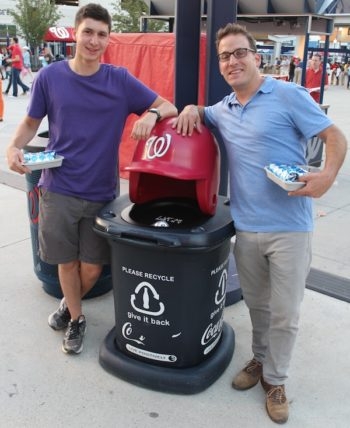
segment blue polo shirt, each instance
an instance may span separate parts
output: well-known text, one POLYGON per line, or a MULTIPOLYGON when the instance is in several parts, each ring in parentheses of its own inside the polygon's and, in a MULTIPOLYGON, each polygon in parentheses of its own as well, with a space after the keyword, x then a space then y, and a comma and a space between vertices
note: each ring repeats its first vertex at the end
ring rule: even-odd
POLYGON ((304 232, 313 230, 312 199, 307 197, 290 197, 286 191, 267 178, 264 167, 271 163, 281 163, 306 165, 305 153, 308 139, 330 126, 332 122, 304 88, 293 83, 285 82, 266 77, 262 85, 244 107, 240 104, 233 92, 217 104, 205 108, 204 113, 205 124, 211 128, 216 128, 220 131, 226 148, 230 173, 230 190, 231 212, 237 230, 253 232, 304 232))

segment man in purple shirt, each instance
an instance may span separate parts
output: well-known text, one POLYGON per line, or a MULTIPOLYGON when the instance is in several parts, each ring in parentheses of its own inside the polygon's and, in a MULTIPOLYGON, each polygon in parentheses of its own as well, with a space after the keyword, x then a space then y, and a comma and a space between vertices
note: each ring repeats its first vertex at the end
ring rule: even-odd
POLYGON ((111 17, 106 9, 97 4, 89 3, 78 10, 75 21, 76 54, 73 59, 54 63, 40 70, 34 82, 27 114, 19 126, 7 150, 9 168, 22 174, 31 172, 23 163, 23 154, 21 150, 35 135, 43 118, 47 116, 49 127, 49 143, 47 148, 64 157, 62 167, 43 170, 39 185, 41 191, 39 225, 39 239, 40 257, 44 262, 58 265, 58 274, 64 297, 58 309, 48 317, 49 325, 56 330, 67 328, 64 338, 62 348, 65 353, 81 353, 83 346, 83 339, 86 328, 86 321, 82 311, 82 298, 93 286, 99 277, 104 263, 109 264, 109 249, 106 241, 93 232, 92 227, 94 216, 106 203, 119 195, 118 149, 126 120, 130 113, 145 114, 133 124, 132 135, 134 139, 147 139, 157 121, 177 115, 177 108, 148 88, 123 68, 100 63, 100 58, 107 47, 111 28, 111 17))

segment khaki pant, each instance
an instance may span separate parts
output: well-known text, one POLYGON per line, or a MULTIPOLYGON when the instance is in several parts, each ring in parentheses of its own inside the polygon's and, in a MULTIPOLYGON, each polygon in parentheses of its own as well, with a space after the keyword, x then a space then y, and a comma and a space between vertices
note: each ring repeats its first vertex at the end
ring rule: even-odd
POLYGON ((312 251, 311 247, 312 233, 255 233, 237 232, 234 252, 240 284, 242 289, 244 299, 249 309, 253 329, 252 348, 254 358, 263 363, 263 377, 269 384, 276 385, 284 384, 287 374, 298 330, 300 307, 304 294, 306 279, 310 268, 312 251))

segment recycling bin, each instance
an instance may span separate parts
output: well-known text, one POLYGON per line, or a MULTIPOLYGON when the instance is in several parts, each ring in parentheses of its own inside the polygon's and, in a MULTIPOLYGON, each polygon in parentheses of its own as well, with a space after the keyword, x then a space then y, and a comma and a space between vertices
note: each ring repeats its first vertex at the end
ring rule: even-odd
POLYGON ((232 328, 225 323, 223 317, 225 304, 231 241, 235 231, 227 198, 217 195, 218 179, 218 147, 207 129, 196 139, 180 137, 173 133, 168 123, 158 125, 149 140, 138 142, 130 168, 129 193, 106 205, 95 218, 94 231, 107 239, 110 245, 115 314, 115 327, 109 332, 100 349, 100 363, 108 371, 135 384, 163 391, 188 394, 199 392, 214 382, 222 373, 230 362, 234 349, 234 333, 232 328))
MULTIPOLYGON (((49 264, 43 261, 39 255, 38 227, 39 215, 39 190, 38 185, 42 170, 36 170, 26 174, 25 173, 26 183, 27 205, 30 228, 32 251, 34 271, 37 277, 42 283, 44 291, 53 296, 61 299, 63 296, 58 276, 58 269, 57 265, 49 264)), ((112 288, 112 279, 110 265, 105 265, 99 279, 94 286, 83 298, 91 298, 99 296, 109 292, 112 288)), ((38 134, 37 138, 24 148, 25 152, 37 152, 45 150, 47 144, 48 132, 47 131, 38 134)))

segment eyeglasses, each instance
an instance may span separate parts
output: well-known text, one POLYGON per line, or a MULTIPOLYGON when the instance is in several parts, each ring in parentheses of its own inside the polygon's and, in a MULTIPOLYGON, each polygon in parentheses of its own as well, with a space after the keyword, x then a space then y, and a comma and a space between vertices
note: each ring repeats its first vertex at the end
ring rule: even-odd
POLYGON ((256 53, 256 51, 252 49, 248 48, 239 48, 231 52, 224 52, 217 55, 220 62, 227 62, 231 59, 230 58, 232 54, 236 59, 241 59, 247 56, 248 52, 248 51, 256 53))

